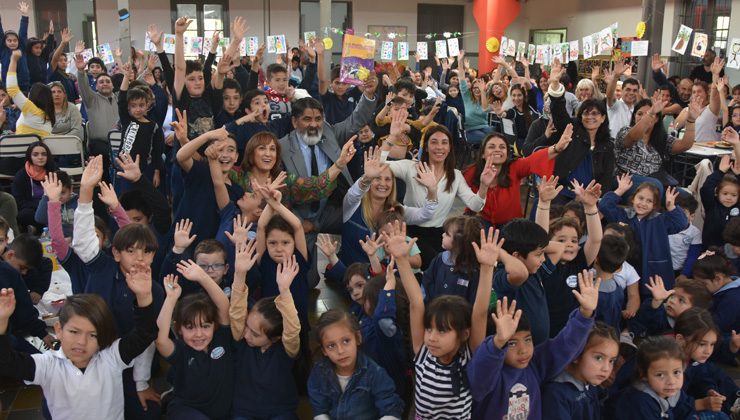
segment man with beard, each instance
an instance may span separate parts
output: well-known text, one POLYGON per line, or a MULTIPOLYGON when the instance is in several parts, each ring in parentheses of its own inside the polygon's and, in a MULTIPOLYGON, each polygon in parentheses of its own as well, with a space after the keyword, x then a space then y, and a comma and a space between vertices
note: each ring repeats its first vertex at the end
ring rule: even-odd
MULTIPOLYGON (((714 61, 716 54, 712 49, 708 49, 703 56, 701 64, 696 66, 689 75, 689 79, 695 82, 695 81, 700 80, 710 84, 712 83, 712 77, 711 66, 714 61)), ((724 76, 724 70, 721 71, 720 77, 724 76)))
MULTIPOLYGON (((693 85, 693 79, 689 78, 683 78, 675 85, 669 82, 662 70, 666 66, 666 62, 661 59, 660 55, 656 53, 652 57, 652 62, 651 66, 653 71, 653 79, 658 87, 664 87, 670 90, 672 99, 675 104, 679 105, 681 109, 686 108, 690 102, 693 85)), ((711 71, 710 73, 710 80, 711 78, 711 71)))
MULTIPOLYGON (((302 98, 293 103, 291 119, 294 131, 279 140, 283 164, 287 172, 303 177, 319 175, 339 159, 341 148, 350 137, 371 121, 376 107, 375 96, 377 85, 377 78, 373 73, 365 83, 364 92, 351 115, 345 120, 333 125, 328 124, 324 118, 324 111, 320 102, 313 98, 302 98)), ((318 233, 337 233, 341 232, 342 199, 349 186, 354 182, 348 170, 344 168, 341 176, 337 178, 339 185, 331 196, 316 203, 294 206, 293 211, 302 219, 311 256, 311 270, 309 274, 309 286, 315 287, 319 279, 316 267, 316 238, 318 233)))

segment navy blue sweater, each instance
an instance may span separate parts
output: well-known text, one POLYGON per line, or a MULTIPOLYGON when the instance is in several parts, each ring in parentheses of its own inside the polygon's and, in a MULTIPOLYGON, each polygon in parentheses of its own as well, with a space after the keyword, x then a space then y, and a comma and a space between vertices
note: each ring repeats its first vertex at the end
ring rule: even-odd
MULTIPOLYGON (((21 18, 18 32, 12 31, 7 31, 16 35, 19 40, 18 49, 24 53, 17 64, 17 70, 18 85, 22 92, 28 92, 30 89, 30 77, 25 50, 29 21, 29 16, 22 16, 21 18)), ((5 40, 8 35, 2 25, 2 20, 0 17, 0 33, 2 36, 2 40, 0 43, 0 63, 2 66, 2 76, 3 86, 7 80, 8 67, 13 50, 10 50, 6 45, 5 40)))
POLYGON ((425 293, 425 302, 430 302, 435 298, 442 295, 454 295, 462 297, 472 304, 475 300, 479 277, 479 272, 465 273, 455 270, 453 258, 450 251, 444 251, 433 258, 429 266, 424 272, 422 278, 422 283, 425 293))
POLYGON ((736 277, 732 277, 732 282, 724 286, 718 291, 714 293, 712 306, 710 310, 713 316, 715 322, 723 334, 730 334, 732 330, 740 331, 740 305, 737 304, 740 302, 740 278, 736 277))
POLYGON ((16 308, 9 320, 9 332, 20 338, 29 335, 43 339, 47 334, 46 324, 39 317, 39 313, 33 305, 28 290, 19 272, 3 261, 0 261, 0 288, 12 288, 14 292, 16 303, 16 308))
POLYGON ((601 418, 601 408, 599 400, 599 396, 598 387, 580 382, 567 372, 563 372, 543 387, 542 406, 543 413, 546 413, 547 418, 559 419, 582 420, 597 420, 601 418))

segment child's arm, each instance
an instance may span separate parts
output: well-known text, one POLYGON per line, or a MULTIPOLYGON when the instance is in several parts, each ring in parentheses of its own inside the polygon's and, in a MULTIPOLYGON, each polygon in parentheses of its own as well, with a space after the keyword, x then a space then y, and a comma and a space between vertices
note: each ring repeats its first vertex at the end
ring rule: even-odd
POLYGON ((219 317, 218 322, 221 325, 229 325, 229 302, 228 298, 216 282, 211 279, 205 271, 192 260, 180 261, 177 266, 178 271, 185 279, 198 283, 206 292, 217 308, 219 317))
POLYGON ((40 109, 23 94, 18 86, 17 65, 22 55, 21 50, 14 50, 11 55, 7 73, 7 78, 6 82, 8 95, 12 97, 14 104, 23 112, 44 113, 44 111, 40 109))
POLYGON ((383 272, 383 268, 377 254, 378 249, 383 245, 383 241, 379 237, 376 242, 376 235, 374 232, 371 237, 366 235, 365 240, 359 240, 359 244, 368 257, 370 264, 370 268, 373 273, 379 273, 383 272))
POLYGON ((155 343, 158 351, 162 356, 166 358, 171 356, 175 349, 175 343, 169 337, 172 321, 172 317, 174 309, 181 294, 182 290, 178 283, 178 277, 174 275, 167 275, 163 281, 166 296, 156 322, 158 328, 158 332, 155 343))
POLYGON ((126 283, 128 287, 136 296, 136 306, 134 310, 135 320, 135 325, 133 330, 119 340, 119 351, 121 359, 127 366, 136 357, 147 349, 157 335, 157 325, 155 321, 156 310, 153 301, 151 267, 145 267, 144 269, 136 268, 132 269, 126 276, 126 283))
POLYGON ((410 311, 410 327, 412 347, 414 354, 418 354, 424 341, 424 303, 420 287, 414 275, 408 259, 409 254, 412 247, 416 240, 415 238, 408 242, 406 239, 406 224, 399 224, 397 221, 392 227, 392 235, 384 235, 387 250, 393 257, 402 281, 403 286, 409 299, 410 311))
POLYGON ((506 274, 507 281, 514 287, 518 288, 528 279, 529 273, 524 263, 504 250, 501 250, 498 258, 503 263, 506 274))
POLYGON ((559 177, 555 176, 548 177, 543 177, 538 187, 539 195, 538 209, 537 209, 535 222, 547 232, 549 232, 550 212, 550 205, 552 200, 562 191, 563 186, 558 184, 559 177))
POLYGON ((668 235, 677 234, 684 230, 690 225, 687 217, 683 210, 675 204, 675 200, 679 194, 677 189, 673 187, 668 187, 665 192, 665 204, 667 212, 663 214, 665 222, 666 230, 668 235))
POLYGON ((598 254, 603 236, 603 230, 599 216, 597 203, 601 195, 601 186, 593 180, 584 188, 577 180, 573 180, 572 183, 577 200, 583 203, 587 229, 588 237, 584 247, 584 252, 588 266, 592 265, 598 254))
MULTIPOLYGON (((189 172, 193 165, 194 161, 193 157, 200 148, 201 147, 210 141, 225 138, 228 133, 223 126, 222 128, 209 131, 186 143, 179 149, 176 156, 178 163, 184 172, 189 172)), ((185 110, 181 115, 178 110, 178 123, 172 123, 177 125, 180 131, 184 130, 185 134, 185 138, 187 138, 187 120, 185 110), (182 114, 183 119, 179 119, 182 114)), ((178 140, 182 138, 180 133, 176 132, 178 140)))
POLYGON ((29 354, 14 351, 11 346, 9 331, 9 320, 15 310, 16 303, 13 288, 4 288, 0 290, 0 368, 5 376, 21 379, 26 381, 30 381, 34 379, 36 372, 36 364, 29 354))
POLYGON ((487 322, 488 310, 491 294, 494 270, 504 241, 503 239, 499 240, 499 230, 494 231, 494 228, 489 228, 487 235, 485 231, 481 228, 480 239, 480 246, 475 242, 472 244, 475 251, 477 260, 479 264, 479 281, 475 299, 472 310, 471 327, 469 344, 472 353, 476 351, 485 338, 487 322))
POLYGON ((184 87, 186 66, 184 51, 184 33, 192 21, 193 20, 186 17, 179 17, 175 23, 175 33, 176 37, 175 42, 175 69, 173 89, 172 93, 175 99, 180 99, 182 91, 184 87))
POLYGON ((280 293, 275 299, 275 303, 283 318, 283 325, 282 342, 286 352, 290 357, 295 359, 298 356, 300 348, 300 332, 301 326, 290 289, 292 283, 299 271, 299 267, 294 254, 291 258, 286 260, 282 263, 278 264, 276 280, 280 293))
POLYGON ((626 211, 618 205, 621 200, 623 195, 632 187, 633 183, 630 175, 626 174, 618 177, 618 187, 612 192, 607 192, 599 202, 598 206, 598 210, 603 214, 604 218, 607 222, 626 222, 628 219, 626 211))
MULTIPOLYGON (((260 260, 266 249, 266 238, 265 227, 272 217, 274 213, 272 206, 266 205, 263 210, 258 220, 257 229, 256 239, 257 243, 257 249, 258 261, 260 260)), ((255 190, 255 194, 257 194, 259 198, 264 198, 260 191, 255 190)))
POLYGON ((74 215, 72 248, 83 263, 87 263, 91 261, 100 253, 100 249, 94 228, 94 216, 92 204, 93 192, 94 187, 99 183, 103 173, 102 160, 102 154, 91 158, 84 170, 80 183, 80 189, 77 208, 74 215))
POLYGON ((282 195, 279 190, 271 186, 264 186, 253 183, 252 185, 255 192, 259 190, 260 192, 274 212, 282 217, 294 230, 295 249, 306 259, 308 255, 306 239, 302 223, 299 218, 288 209, 281 203, 282 195))
POLYGON ((61 32, 61 36, 62 40, 54 52, 49 62, 50 72, 54 72, 57 70, 59 57, 62 55, 64 50, 69 43, 73 37, 68 28, 64 28, 61 32))
MULTIPOLYGON (((132 190, 140 192, 143 198, 150 204, 152 211, 152 218, 151 223, 156 230, 161 234, 165 234, 169 231, 171 224, 171 220, 170 216, 171 212, 167 198, 157 189, 147 177, 142 176, 139 162, 141 158, 138 154, 134 160, 129 154, 121 154, 116 158, 116 162, 123 172, 117 172, 117 175, 127 180, 133 184, 132 190)), ((114 205, 118 201, 112 197, 108 199, 104 198, 101 192, 99 195, 100 199, 110 206, 114 205)), ((106 189, 101 186, 101 191, 107 192, 106 189)))
POLYGON ((248 313, 247 307, 248 295, 248 288, 246 284, 246 277, 248 272, 254 265, 257 259, 256 248, 256 241, 250 240, 249 242, 237 244, 235 257, 234 278, 232 285, 232 289, 231 300, 229 309, 230 327, 233 339, 238 341, 244 337, 245 324, 248 313))
POLYGON ((634 318, 638 311, 640 307, 639 282, 635 282, 627 287, 627 301, 625 309, 622 312, 623 317, 627 319, 634 318))
POLYGON ((63 186, 60 181, 58 181, 56 173, 50 171, 47 175, 45 180, 41 183, 44 190, 44 194, 48 199, 47 207, 48 227, 52 242, 52 248, 60 261, 66 260, 69 254, 69 245, 64 237, 62 226, 61 213, 61 205, 60 198, 63 186))

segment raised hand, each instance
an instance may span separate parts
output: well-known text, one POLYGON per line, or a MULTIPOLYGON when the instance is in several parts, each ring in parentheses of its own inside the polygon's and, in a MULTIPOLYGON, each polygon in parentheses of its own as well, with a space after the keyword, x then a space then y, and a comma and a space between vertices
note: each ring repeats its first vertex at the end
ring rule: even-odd
POLYGON ((103 173, 102 155, 98 155, 90 159, 88 163, 83 172, 80 183, 81 187, 85 187, 91 190, 99 183, 102 177, 103 173))
POLYGON ((723 131, 721 137, 722 140, 735 146, 740 145, 740 136, 736 130, 732 127, 726 127, 723 131))
POLYGON ((81 53, 79 53, 74 55, 74 59, 76 68, 80 71, 84 71, 86 65, 84 61, 84 58, 81 53))
POLYGON ((714 60, 710 67, 711 73, 719 79, 719 75, 724 67, 725 63, 725 60, 717 56, 714 60))
POLYGON ((692 96, 688 106, 689 119, 694 121, 700 116, 703 111, 704 107, 702 100, 699 96, 692 96))
POLYGON ((498 173, 495 166, 493 164, 493 160, 490 156, 486 161, 484 168, 480 176, 480 183, 481 187, 488 187, 493 184, 495 180, 498 173))
POLYGON ((650 277, 649 282, 645 286, 651 293, 653 297, 653 300, 662 302, 666 300, 675 293, 675 290, 666 290, 661 276, 657 275, 650 277))
POLYGON ((343 146, 340 153, 339 157, 335 163, 342 169, 351 161, 355 154, 356 150, 354 146, 354 141, 357 139, 358 135, 353 135, 343 146))
POLYGON ((559 178, 556 176, 552 176, 548 178, 544 176, 538 187, 539 197, 539 202, 550 202, 562 191, 563 187, 562 185, 558 185, 559 178))
POLYGON ((396 221, 395 223, 386 225, 390 228, 390 234, 384 233, 381 235, 384 241, 387 252, 393 256, 396 260, 408 258, 411 250, 417 239, 413 238, 408 242, 406 238, 406 224, 396 221))
POLYGON ((99 199, 111 210, 116 209, 120 204, 116 193, 112 185, 102 181, 97 184, 100 188, 100 192, 98 195, 99 199))
POLYGON ((74 52, 76 54, 81 54, 85 49, 85 44, 83 40, 78 40, 75 45, 74 52))
POLYGON ((18 5, 18 10, 22 16, 29 16, 29 4, 24 1, 20 1, 18 5))
POLYGON ((47 197, 49 202, 59 202, 63 188, 62 184, 58 179, 56 173, 52 172, 48 172, 44 181, 41 182, 44 192, 47 197))
POLYGON ((674 187, 668 187, 665 191, 665 206, 667 211, 672 211, 676 208, 675 201, 679 194, 678 190, 674 187))
POLYGON ((122 170, 117 172, 116 171, 117 176, 121 177, 131 182, 136 182, 140 179, 142 175, 141 170, 139 165, 140 155, 137 155, 135 160, 131 158, 130 154, 123 153, 116 157, 116 162, 117 166, 122 170))
POLYGON ((253 267, 257 260, 256 247, 256 240, 249 240, 248 242, 237 244, 235 250, 236 252, 234 262, 234 269, 236 273, 247 273, 253 267))
POLYGON ((69 30, 69 28, 64 28, 63 30, 62 28, 61 34, 62 42, 68 44, 71 40, 73 37, 73 36, 69 30))
POLYGON ((384 290, 395 290, 397 282, 396 275, 397 270, 395 268, 395 260, 393 256, 391 256, 385 272, 386 282, 385 287, 384 285, 384 290))
POLYGON ((496 301, 496 311, 491 315, 496 328, 496 333, 493 339, 494 343, 498 348, 503 349, 507 344, 509 340, 513 337, 515 333, 522 315, 522 309, 516 309, 516 300, 512 300, 511 305, 508 305, 508 297, 503 297, 505 298, 496 301))
POLYGON ((277 266, 276 281, 280 292, 289 291, 291 285, 299 271, 299 266, 296 260, 295 253, 291 257, 287 258, 277 266))
POLYGON ((597 183, 594 179, 585 187, 576 180, 574 178, 571 182, 577 201, 583 203, 584 207, 591 206, 596 206, 597 202, 601 195, 601 185, 597 183))
POLYGON ((192 229, 193 223, 188 219, 182 219, 176 223, 174 235, 174 248, 179 255, 186 250, 194 241, 198 235, 189 235, 192 229))
MULTIPOLYGON (((14 294, 14 290, 11 288, 2 288, 0 291, 0 321, 4 321, 7 322, 14 312, 16 305, 16 300, 14 294)), ((2 333, 8 333, 6 331, 2 333)))
POLYGON ((231 23, 231 30, 230 35, 231 33, 232 38, 239 39, 239 40, 243 39, 246 33, 249 29, 246 19, 238 15, 231 23))
POLYGON ((268 183, 268 188, 271 190, 278 190, 285 187, 287 185, 283 182, 287 179, 287 174, 285 171, 281 171, 275 179, 269 184, 268 183))
POLYGON ((337 256, 338 242, 336 241, 332 241, 330 235, 328 234, 319 233, 317 237, 317 246, 324 255, 331 260, 333 256, 337 256))
POLYGON ((232 58, 230 54, 227 53, 222 56, 217 65, 217 72, 224 75, 234 68, 232 65, 232 58))
MULTIPOLYGON (((565 128, 559 140, 554 147, 556 153, 562 153, 568 147, 572 140, 573 129, 573 125, 569 123, 565 128)), ((553 130, 554 128, 554 121, 553 123, 553 130)), ((550 121, 552 122, 552 118, 550 121)), ((548 125, 549 128, 549 122, 548 125)))
POLYGON ((661 59, 660 54, 656 53, 652 55, 651 67, 654 72, 660 71, 666 63, 661 59))
POLYGON ((617 77, 623 75, 627 70, 628 65, 626 63, 624 59, 619 59, 614 63, 614 67, 613 69, 614 73, 617 77))
POLYGON ((594 273, 585 269, 583 272, 578 274, 578 280, 579 290, 571 290, 580 305, 580 310, 582 315, 587 318, 591 317, 597 306, 598 302, 599 288, 601 283, 601 279, 597 279, 594 282, 594 273))
POLYGON ((384 240, 379 237, 376 241, 376 233, 372 233, 372 236, 365 236, 365 240, 360 239, 358 242, 365 253, 370 257, 376 254, 378 249, 384 245, 384 240))
POLYGON ((188 18, 189 17, 180 17, 176 20, 175 25, 175 33, 178 34, 182 34, 186 31, 193 20, 188 18))
POLYGON ((183 110, 182 112, 177 108, 175 108, 177 119, 177 121, 172 121, 170 125, 173 129, 177 138, 181 142, 186 143, 188 140, 188 130, 187 115, 187 111, 183 110))
POLYGON ((364 173, 365 177, 371 180, 379 177, 382 172, 389 166, 385 163, 381 163, 381 152, 380 147, 371 147, 364 152, 364 173))
POLYGON ((597 80, 600 75, 601 71, 601 67, 597 65, 592 67, 591 78, 592 82, 593 81, 597 80))
POLYGON ((188 280, 200 283, 204 281, 213 281, 204 270, 197 264, 192 260, 183 261, 185 260, 178 262, 177 266, 177 270, 182 276, 188 280))
POLYGON ((499 241, 499 230, 494 230, 492 226, 488 231, 487 236, 485 230, 481 228, 480 237, 480 246, 475 242, 472 243, 478 263, 482 266, 488 266, 495 267, 497 263, 499 254, 502 248, 504 241, 502 237, 499 241))
POLYGON ((248 233, 251 228, 252 224, 247 222, 249 221, 245 218, 242 218, 241 214, 237 214, 233 221, 233 233, 229 233, 228 231, 223 232, 234 245, 245 244, 248 239, 248 233))
POLYGON ((614 192, 618 195, 622 196, 625 193, 631 188, 633 184, 632 179, 630 175, 625 173, 625 174, 618 176, 617 181, 618 179, 618 186, 614 192))
POLYGON ((426 162, 418 162, 416 165, 417 174, 415 178, 416 182, 417 182, 423 186, 428 190, 436 189, 438 182, 435 175, 433 171, 426 162))
POLYGON ((151 296, 152 280, 151 266, 136 265, 128 273, 124 273, 126 282, 130 290, 136 295, 138 300, 142 296, 151 296))
POLYGON ((162 47, 163 35, 163 31, 158 31, 156 24, 149 24, 147 30, 147 32, 151 41, 155 46, 158 50, 162 47))
POLYGON ((563 68, 561 63, 559 59, 555 58, 552 62, 550 76, 550 83, 553 84, 553 80, 554 78, 557 82, 555 83, 559 83, 560 78, 564 69, 563 68))
POLYGON ((164 289, 166 294, 166 298, 171 299, 177 301, 181 295, 182 289, 178 283, 178 276, 173 274, 169 274, 163 278, 164 289))
MULTIPOLYGON (((732 165, 731 158, 730 160, 730 155, 725 155, 721 157, 718 167, 720 171, 725 173, 729 171, 732 165)), ((728 127, 729 129, 734 131, 733 127, 728 127)))

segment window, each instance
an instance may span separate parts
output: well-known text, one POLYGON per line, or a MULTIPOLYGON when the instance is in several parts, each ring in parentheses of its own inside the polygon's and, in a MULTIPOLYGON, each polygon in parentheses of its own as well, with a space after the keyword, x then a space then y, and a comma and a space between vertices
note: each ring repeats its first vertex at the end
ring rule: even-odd
MULTIPOLYGON (((299 36, 302 40, 304 32, 314 31, 318 39, 322 39, 326 36, 324 33, 324 28, 320 28, 320 5, 318 0, 305 0, 300 2, 300 34, 299 36)), ((347 1, 332 1, 331 8, 331 27, 343 30, 352 27, 352 13, 351 2, 347 1)), ((343 37, 342 33, 333 33, 329 31, 328 35, 332 40, 334 46, 331 51, 333 56, 341 56, 343 37)), ((355 32, 360 35, 360 29, 355 32)))
MULTIPOLYGON (((683 9, 678 21, 687 26, 695 28, 695 31, 707 33, 709 37, 710 44, 719 56, 724 56, 726 51, 728 41, 731 6, 731 0, 683 0, 683 9)), ((677 66, 671 66, 671 74, 687 75, 692 68, 699 63, 700 59, 690 55, 691 44, 685 55, 671 57, 677 64, 677 66)))
POLYGON ((530 30, 530 43, 537 45, 543 45, 567 42, 567 29, 548 29, 544 30, 530 30))
MULTIPOLYGON (((229 22, 228 15, 228 0, 192 0, 186 3, 182 3, 172 0, 172 8, 173 34, 174 32, 174 23, 177 18, 183 16, 187 16, 193 20, 184 35, 186 37, 197 37, 210 38, 215 31, 221 31, 221 36, 225 37, 229 36, 228 27, 224 22, 229 22)), ((198 58, 196 54, 192 54, 186 47, 185 58, 192 59, 198 58)))
POLYGON ((720 52, 726 50, 729 30, 729 26, 730 18, 729 14, 726 16, 717 16, 715 20, 714 35, 714 41, 713 45, 716 52, 720 52))

